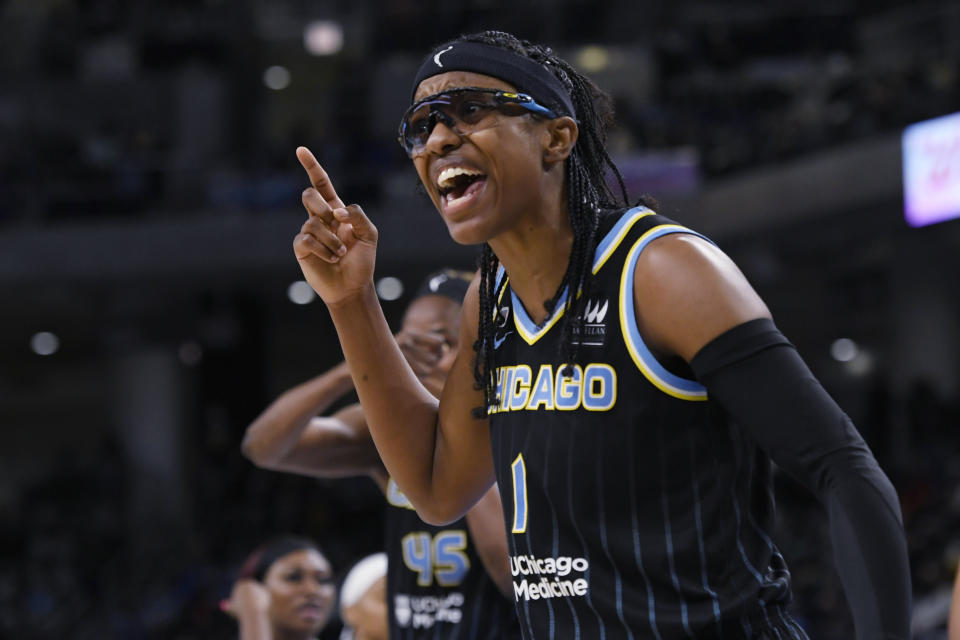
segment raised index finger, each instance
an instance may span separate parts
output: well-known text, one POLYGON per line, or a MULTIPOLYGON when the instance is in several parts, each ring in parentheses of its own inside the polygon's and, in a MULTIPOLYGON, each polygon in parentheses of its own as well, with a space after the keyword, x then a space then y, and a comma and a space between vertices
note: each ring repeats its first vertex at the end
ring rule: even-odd
POLYGON ((310 150, 305 147, 301 146, 296 149, 296 154, 301 164, 307 173, 314 188, 318 191, 321 196, 333 209, 342 208, 345 206, 338 196, 332 183, 328 175, 316 159, 310 150))

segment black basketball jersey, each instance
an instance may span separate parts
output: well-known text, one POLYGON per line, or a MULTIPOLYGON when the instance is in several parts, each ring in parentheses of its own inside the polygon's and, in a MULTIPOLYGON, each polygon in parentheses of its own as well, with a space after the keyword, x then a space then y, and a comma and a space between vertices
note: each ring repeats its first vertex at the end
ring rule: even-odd
POLYGON ((517 620, 512 604, 496 587, 477 556, 465 518, 442 527, 425 524, 391 478, 387 493, 388 507, 386 520, 388 569, 387 583, 390 639, 397 640, 487 640, 520 637, 517 620))
POLYGON ((578 362, 566 378, 557 364, 563 301, 543 324, 536 326, 511 290, 508 277, 500 269, 494 339, 498 402, 491 412, 491 439, 506 521, 514 594, 525 638, 639 639, 720 638, 806 639, 806 635, 784 610, 790 598, 789 573, 770 536, 774 514, 770 461, 743 430, 728 421, 682 361, 661 363, 645 345, 636 327, 632 278, 638 257, 651 241, 670 233, 694 233, 644 208, 603 214, 580 334, 578 362))

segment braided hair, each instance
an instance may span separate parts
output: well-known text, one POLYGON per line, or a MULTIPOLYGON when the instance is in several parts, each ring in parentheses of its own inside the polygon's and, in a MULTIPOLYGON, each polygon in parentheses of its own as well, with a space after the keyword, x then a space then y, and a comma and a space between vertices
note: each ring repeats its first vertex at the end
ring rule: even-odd
MULTIPOLYGON (((551 315, 565 290, 569 292, 565 300, 558 360, 566 377, 572 375, 572 364, 576 361, 583 322, 582 314, 591 277, 592 259, 596 244, 600 210, 627 205, 628 197, 622 176, 605 149, 606 130, 613 122, 612 99, 548 47, 535 44, 501 31, 486 31, 463 36, 452 42, 474 42, 499 47, 534 60, 549 69, 569 91, 579 128, 579 137, 565 165, 565 193, 568 213, 574 236, 570 258, 563 278, 555 294, 543 303, 545 308, 551 315), (619 185, 620 200, 605 181, 608 169, 614 175, 619 185)), ((478 338, 473 347, 477 354, 474 364, 475 389, 484 390, 485 406, 473 409, 473 416, 483 418, 497 402, 493 344, 495 314, 497 302, 496 277, 499 261, 489 245, 484 243, 480 258, 479 326, 478 338)), ((560 105, 546 105, 556 109, 560 105)))

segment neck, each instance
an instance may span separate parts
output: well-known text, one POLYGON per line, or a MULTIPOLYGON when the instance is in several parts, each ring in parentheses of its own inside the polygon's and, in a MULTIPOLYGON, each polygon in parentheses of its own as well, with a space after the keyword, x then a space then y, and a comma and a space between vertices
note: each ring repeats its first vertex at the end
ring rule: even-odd
POLYGON ((508 233, 490 240, 490 245, 509 277, 511 289, 520 299, 532 320, 537 323, 543 322, 549 314, 543 303, 556 294, 566 272, 573 243, 573 233, 561 189, 557 201, 537 214, 527 217, 508 233))

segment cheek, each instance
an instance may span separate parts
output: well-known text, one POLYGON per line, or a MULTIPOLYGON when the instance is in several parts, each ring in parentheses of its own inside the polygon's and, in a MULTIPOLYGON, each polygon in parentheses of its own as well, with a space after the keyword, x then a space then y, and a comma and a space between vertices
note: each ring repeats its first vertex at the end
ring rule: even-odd
POLYGON ((320 597, 327 601, 331 601, 335 598, 336 592, 334 585, 325 585, 320 588, 319 593, 320 597))
POLYGON ((269 611, 269 617, 272 619, 283 619, 289 615, 289 600, 286 594, 272 590, 270 594, 269 611))
POLYGON ((419 158, 413 161, 414 165, 419 181, 432 201, 433 201, 436 206, 438 203, 437 195, 430 181, 427 171, 426 161, 422 158, 419 158))
MULTIPOLYGON (((542 155, 536 145, 533 133, 517 127, 513 127, 489 142, 491 154, 496 160, 491 163, 495 174, 496 182, 503 185, 503 189, 517 195, 528 194, 534 196, 535 190, 530 187, 535 184, 543 168, 542 155)), ((497 133, 497 129, 491 129, 491 139, 497 133)))

